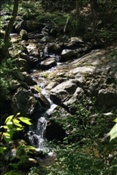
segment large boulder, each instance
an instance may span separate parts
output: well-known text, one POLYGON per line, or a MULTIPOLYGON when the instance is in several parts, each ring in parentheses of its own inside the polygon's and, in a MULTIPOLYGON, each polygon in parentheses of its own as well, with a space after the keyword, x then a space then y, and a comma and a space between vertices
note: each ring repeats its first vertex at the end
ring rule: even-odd
POLYGON ((19 111, 21 114, 21 115, 30 117, 31 116, 35 115, 37 112, 40 107, 41 109, 41 106, 37 99, 33 96, 31 92, 23 88, 18 88, 16 93, 13 95, 12 102, 12 109, 14 114, 18 113, 19 111))
POLYGON ((64 102, 69 100, 74 93, 77 87, 76 82, 75 84, 74 80, 67 80, 53 88, 50 93, 50 97, 51 99, 54 103, 64 107, 64 102))
POLYGON ((98 92, 98 103, 99 105, 104 107, 109 108, 117 106, 117 89, 111 89, 108 88, 104 89, 100 89, 98 92))
POLYGON ((16 72, 13 74, 16 79, 20 82, 23 82, 30 86, 33 85, 37 84, 36 83, 27 72, 16 72))

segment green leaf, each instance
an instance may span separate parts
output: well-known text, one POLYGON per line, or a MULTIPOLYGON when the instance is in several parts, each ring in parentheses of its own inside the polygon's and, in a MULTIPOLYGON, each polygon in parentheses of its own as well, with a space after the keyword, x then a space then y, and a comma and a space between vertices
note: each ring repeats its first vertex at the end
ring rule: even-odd
POLYGON ((13 124, 13 122, 11 121, 9 121, 5 124, 8 126, 12 126, 13 124))
POLYGON ((17 126, 21 128, 23 126, 21 125, 19 120, 14 118, 13 121, 13 123, 17 126))
POLYGON ((7 117, 5 121, 6 124, 12 121, 12 120, 14 116, 15 115, 10 115, 12 116, 7 117))
POLYGON ((116 122, 117 124, 117 118, 113 120, 115 121, 113 122, 116 122))
POLYGON ((117 123, 116 123, 108 134, 109 137, 110 135, 110 141, 115 138, 117 137, 117 123))
POLYGON ((0 154, 3 154, 4 156, 4 151, 8 148, 6 147, 0 147, 0 154))
POLYGON ((30 150, 35 150, 35 147, 29 145, 25 146, 30 150))
POLYGON ((17 132, 18 131, 24 130, 22 129, 25 127, 21 126, 23 127, 18 128, 20 127, 16 128, 17 132))
POLYGON ((23 117, 19 117, 19 120, 28 125, 32 125, 29 118, 23 117))
POLYGON ((6 137, 10 137, 10 134, 8 132, 4 132, 3 135, 6 137))
POLYGON ((2 127, 5 129, 9 129, 9 127, 5 125, 5 126, 2 127))
POLYGON ((3 134, 5 142, 8 143, 10 140, 11 142, 11 135, 9 133, 5 132, 3 134))
POLYGON ((39 93, 41 92, 41 89, 36 85, 32 88, 39 93))

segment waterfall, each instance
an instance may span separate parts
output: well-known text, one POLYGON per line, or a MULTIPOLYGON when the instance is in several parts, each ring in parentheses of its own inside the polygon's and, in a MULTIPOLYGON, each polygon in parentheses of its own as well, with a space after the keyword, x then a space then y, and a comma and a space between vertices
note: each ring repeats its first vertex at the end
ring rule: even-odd
POLYGON ((34 128, 31 127, 28 133, 28 135, 31 145, 35 147, 37 151, 45 151, 46 149, 46 139, 45 134, 47 123, 47 119, 45 114, 44 114, 38 119, 37 124, 34 128))
POLYGON ((38 119, 36 123, 35 123, 33 127, 32 126, 29 128, 28 137, 31 145, 35 147, 36 149, 36 151, 42 151, 47 152, 48 150, 48 148, 46 146, 47 141, 46 136, 46 130, 48 118, 48 116, 50 116, 53 111, 57 106, 58 105, 54 104, 53 103, 49 97, 49 96, 45 89, 43 89, 41 93, 46 97, 50 104, 50 108, 48 109, 43 113, 41 115, 38 119))

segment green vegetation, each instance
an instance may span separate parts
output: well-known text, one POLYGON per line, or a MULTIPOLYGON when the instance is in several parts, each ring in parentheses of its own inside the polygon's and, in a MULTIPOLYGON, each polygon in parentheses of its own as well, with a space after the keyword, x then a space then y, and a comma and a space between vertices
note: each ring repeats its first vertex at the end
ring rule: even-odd
MULTIPOLYGON (((55 120, 62 124, 67 134, 67 137, 65 138, 63 143, 61 144, 56 145, 56 152, 57 156, 55 162, 56 163, 49 167, 47 167, 48 172, 47 175, 61 175, 59 174, 66 175, 96 175, 98 174, 109 175, 111 174, 116 175, 117 166, 116 161, 117 163, 117 151, 116 147, 117 143, 117 139, 116 139, 111 142, 109 142, 109 140, 105 138, 104 134, 106 135, 111 127, 109 121, 108 123, 109 117, 108 119, 102 115, 102 112, 95 111, 93 112, 87 108, 87 107, 82 104, 83 105, 79 104, 77 106, 77 111, 75 115, 63 116, 58 116, 60 115, 56 113, 52 116, 56 116, 55 120)), ((112 134, 114 138, 117 135, 113 135, 113 128, 112 131, 108 135, 112 134)), ((116 110, 115 112, 113 111, 116 117, 116 110)))
MULTIPOLYGON (((46 1, 40 0, 31 1, 5 0, 1 5, 0 9, 3 9, 11 15, 1 17, 0 29, 4 30, 0 34, 0 52, 1 56, 0 61, 1 65, 0 66, 0 111, 4 108, 3 113, 3 119, 1 115, 1 120, 6 122, 1 124, 0 139, 1 142, 0 147, 0 168, 5 175, 19 175, 25 173, 20 171, 20 167, 27 162, 29 155, 35 149, 28 145, 22 139, 13 141, 13 136, 24 129, 24 125, 31 125, 30 120, 26 118, 19 115, 21 114, 11 115, 4 120, 4 114, 9 113, 6 109, 6 101, 9 100, 14 88, 12 83, 14 78, 13 73, 17 71, 16 58, 11 58, 9 52, 9 48, 11 45, 9 36, 12 29, 13 25, 16 20, 17 13, 21 14, 24 19, 34 19, 39 22, 46 23, 51 26, 55 27, 64 34, 70 36, 82 36, 83 39, 95 45, 104 47, 113 44, 117 38, 116 32, 117 28, 116 19, 117 21, 117 9, 116 0, 105 1, 99 0, 76 0, 76 1, 58 0, 54 1, 50 0, 46 1), (16 156, 9 157, 7 153, 14 148, 16 149, 16 156), (4 27, 6 20, 9 21, 8 26, 10 27, 4 27), (19 12, 18 9, 18 4, 19 6, 19 12)), ((117 171, 117 123, 113 126, 112 120, 117 117, 117 110, 112 111, 114 116, 108 117, 104 116, 102 111, 97 110, 94 105, 91 109, 89 104, 84 102, 80 104, 76 104, 77 112, 73 115, 69 115, 63 116, 56 112, 51 119, 54 120, 60 124, 66 132, 66 136, 62 143, 53 143, 52 146, 55 150, 56 156, 55 161, 52 165, 48 166, 31 167, 28 173, 28 175, 80 175, 116 175, 117 171), (110 136, 111 143, 107 137, 110 136)), ((117 52, 116 51, 111 54, 109 58, 112 59, 117 56, 117 52)), ((34 86, 34 91, 41 92, 40 88, 34 86)), ((39 75, 47 78, 48 74, 43 73, 39 75)), ((114 122, 117 122, 116 118, 114 122)))
POLYGON ((26 163, 28 158, 28 154, 35 150, 35 148, 31 146, 26 144, 23 140, 17 140, 19 139, 14 140, 13 138, 16 133, 21 131, 24 129, 24 125, 32 125, 29 118, 24 117, 20 115, 20 113, 15 114, 17 115, 12 115, 7 117, 5 121, 3 126, 1 126, 0 137, 0 139, 3 144, 0 145, 0 167, 1 173, 3 169, 3 173, 8 175, 9 174, 13 173, 14 174, 19 174, 14 172, 19 169, 19 165, 20 166, 24 163, 26 163), (16 150, 16 154, 15 151, 13 154, 12 151, 13 149, 16 150), (10 170, 12 166, 12 170, 14 170, 15 171, 10 171, 10 170), (8 171, 9 169, 9 173, 4 173, 8 171), (10 155, 10 150, 11 152, 12 155, 10 155), (9 161, 10 159, 10 163, 9 161), (4 161, 4 165, 3 163, 4 161))
POLYGON ((6 60, 1 63, 0 68, 0 78, 1 76, 0 81, 0 90, 2 93, 0 94, 0 98, 2 99, 7 98, 7 96, 12 88, 13 72, 17 70, 17 67, 15 63, 15 59, 10 58, 6 60))
POLYGON ((114 121, 115 123, 116 121, 116 123, 108 134, 109 137, 110 135, 110 142, 113 138, 114 140, 117 136, 117 117, 114 121))

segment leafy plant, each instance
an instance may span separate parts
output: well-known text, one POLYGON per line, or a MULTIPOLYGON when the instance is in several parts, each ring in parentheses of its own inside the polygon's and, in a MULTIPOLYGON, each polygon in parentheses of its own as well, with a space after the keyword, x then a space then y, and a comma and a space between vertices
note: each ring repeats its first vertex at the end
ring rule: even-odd
POLYGON ((20 113, 15 114, 17 115, 12 115, 8 117, 7 118, 5 121, 5 125, 2 127, 7 131, 2 133, 3 135, 4 140, 7 142, 11 141, 12 139, 13 134, 14 136, 15 131, 18 131, 23 130, 24 127, 21 123, 21 122, 27 124, 27 125, 31 125, 30 119, 25 117, 20 116, 20 113))
POLYGON ((0 68, 0 78, 1 76, 0 81, 0 89, 1 93, 0 95, 1 99, 7 98, 7 96, 12 88, 13 72, 16 71, 17 71, 17 67, 15 63, 15 59, 10 58, 6 60, 1 63, 0 68))
POLYGON ((29 171, 28 175, 38 175, 39 173, 39 169, 36 167, 32 167, 31 169, 30 167, 30 173, 29 171))
POLYGON ((116 121, 116 123, 111 130, 107 135, 110 136, 110 141, 116 138, 117 136, 117 117, 114 121, 115 123, 116 121))
MULTIPOLYGON (((26 145, 25 141, 21 140, 18 141, 18 140, 14 142, 13 139, 13 137, 15 133, 20 131, 24 129, 24 125, 31 125, 30 119, 26 117, 21 116, 20 113, 15 114, 17 115, 11 115, 7 117, 3 126, 1 126, 1 130, 4 130, 0 132, 0 139, 2 143, 0 147, 0 151, 1 157, 4 157, 8 150, 12 149, 12 145, 10 149, 9 144, 9 143, 13 143, 12 144, 16 151, 16 155, 14 156, 9 157, 10 163, 8 163, 9 166, 13 168, 13 170, 14 170, 18 169, 19 165, 20 165, 26 162, 28 158, 28 154, 35 150, 34 146, 26 145), (17 163, 11 162, 15 159, 19 160, 17 161, 19 162, 15 162, 17 163)), ((4 158, 3 160, 5 161, 4 158)))

